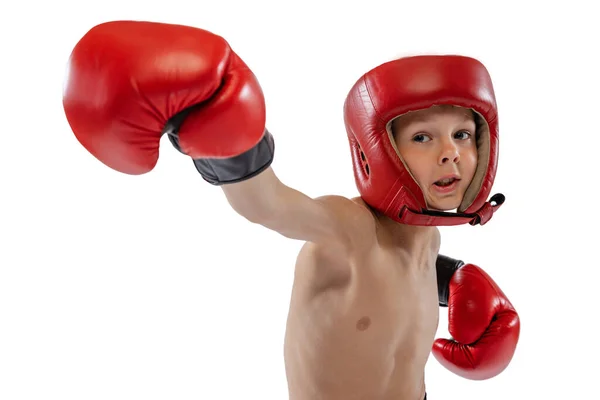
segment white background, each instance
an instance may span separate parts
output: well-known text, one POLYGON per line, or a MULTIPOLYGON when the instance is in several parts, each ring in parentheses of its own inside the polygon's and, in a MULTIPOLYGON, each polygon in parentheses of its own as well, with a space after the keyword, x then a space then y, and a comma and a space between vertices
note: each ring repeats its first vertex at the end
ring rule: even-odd
MULTIPOLYGON (((268 126, 276 137, 277 151, 274 167, 282 181, 312 196, 327 194, 356 195, 342 117, 342 104, 348 89, 363 72, 397 56, 421 53, 456 53, 477 57, 487 65, 495 84, 500 116, 500 161, 495 190, 506 194, 507 201, 488 226, 443 228, 442 253, 480 264, 498 282, 522 316, 522 335, 513 363, 502 375, 484 382, 467 381, 445 370, 431 356, 425 372, 430 399, 488 399, 597 398, 598 320, 598 225, 599 77, 597 12, 580 0, 536 7, 530 2, 447 2, 365 1, 333 6, 331 1, 276 2, 258 1, 180 1, 142 2, 109 0, 98 2, 8 2, 2 9, 0 82, 2 109, 0 257, 0 400, 88 399, 288 399, 282 349, 295 257, 301 245, 247 222, 230 209, 220 189, 202 182, 189 159, 177 153, 163 137, 161 158, 155 170, 145 176, 127 176, 106 168, 79 145, 65 120, 61 99, 66 62, 75 43, 95 24, 116 19, 148 20, 193 25, 223 35, 258 76, 266 96, 268 126)), ((438 336, 449 336, 443 309, 438 336)))

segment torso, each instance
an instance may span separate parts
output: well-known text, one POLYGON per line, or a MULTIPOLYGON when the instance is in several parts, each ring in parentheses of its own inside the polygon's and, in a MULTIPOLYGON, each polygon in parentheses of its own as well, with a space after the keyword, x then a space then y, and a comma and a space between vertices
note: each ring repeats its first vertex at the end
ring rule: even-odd
POLYGON ((439 233, 436 228, 412 227, 404 237, 392 235, 385 225, 377 227, 376 240, 365 235, 365 243, 357 245, 357 250, 348 254, 309 243, 304 246, 298 258, 285 339, 285 360, 290 400, 350 400, 354 399, 385 400, 422 400, 425 392, 424 371, 438 325, 438 304, 435 262, 439 248, 439 233))

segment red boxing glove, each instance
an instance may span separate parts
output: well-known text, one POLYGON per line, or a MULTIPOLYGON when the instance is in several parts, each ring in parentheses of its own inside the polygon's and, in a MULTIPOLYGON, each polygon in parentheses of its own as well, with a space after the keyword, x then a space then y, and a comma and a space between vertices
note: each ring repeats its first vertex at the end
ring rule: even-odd
POLYGON ((438 339, 434 342, 432 353, 441 364, 454 373, 467 379, 482 380, 491 378, 501 373, 509 364, 515 352, 520 332, 520 323, 518 315, 511 303, 492 279, 480 268, 471 264, 464 265, 459 261, 439 255, 437 264, 440 304, 445 305, 441 295, 445 290, 442 282, 444 274, 449 277, 449 284, 447 288, 449 321, 449 331, 453 338, 452 340, 438 339))
POLYGON ((129 174, 143 174, 153 169, 158 161, 160 137, 166 133, 177 149, 193 158, 200 173, 211 183, 224 183, 245 178, 270 164, 273 147, 272 139, 265 129, 265 105, 262 91, 254 75, 223 38, 207 31, 187 26, 135 21, 116 21, 98 25, 85 34, 75 47, 69 60, 67 80, 63 96, 63 104, 68 121, 79 142, 101 162, 118 171, 129 174), (213 171, 197 159, 215 159, 216 163, 232 159, 256 147, 263 143, 260 157, 246 157, 243 173, 229 164, 221 171, 213 171))

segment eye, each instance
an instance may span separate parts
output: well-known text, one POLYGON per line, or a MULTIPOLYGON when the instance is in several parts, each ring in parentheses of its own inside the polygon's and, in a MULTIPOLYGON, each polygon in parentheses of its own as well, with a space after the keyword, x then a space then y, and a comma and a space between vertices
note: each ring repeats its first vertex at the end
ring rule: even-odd
POLYGON ((423 134, 418 134, 414 136, 412 140, 416 142, 422 143, 427 141, 431 139, 430 138, 423 134))
POLYGON ((461 131, 455 133, 455 138, 459 139, 460 140, 466 140, 470 138, 472 136, 470 132, 465 130, 461 130, 461 131))

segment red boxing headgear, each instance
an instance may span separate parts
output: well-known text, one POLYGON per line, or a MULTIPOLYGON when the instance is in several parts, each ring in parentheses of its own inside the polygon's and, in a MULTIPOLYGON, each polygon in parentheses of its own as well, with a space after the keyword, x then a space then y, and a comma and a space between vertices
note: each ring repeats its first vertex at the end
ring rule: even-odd
POLYGON ((350 145, 356 183, 363 200, 372 207, 396 221, 411 225, 448 226, 468 223, 472 225, 487 223, 504 201, 503 194, 497 194, 486 202, 495 179, 498 157, 498 124, 496 100, 490 76, 484 65, 472 58, 452 55, 439 56, 416 56, 403 58, 385 63, 364 74, 351 89, 344 104, 344 118, 350 145), (394 144, 391 127, 393 120, 406 113, 444 104, 473 109, 476 116, 478 162, 475 174, 456 213, 428 210, 423 192, 404 163, 394 144))

